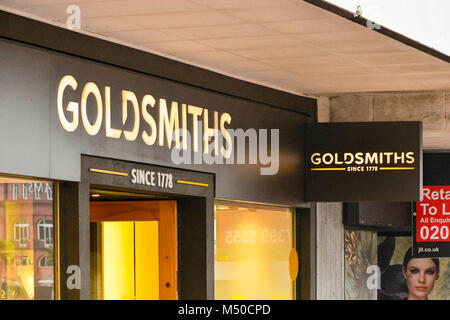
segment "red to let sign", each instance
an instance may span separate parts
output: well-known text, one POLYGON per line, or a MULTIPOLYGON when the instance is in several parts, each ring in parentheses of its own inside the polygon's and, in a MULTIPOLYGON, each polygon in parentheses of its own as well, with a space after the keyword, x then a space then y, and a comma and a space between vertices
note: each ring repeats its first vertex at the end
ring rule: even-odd
POLYGON ((416 242, 439 242, 450 241, 450 186, 423 186, 423 201, 416 202, 416 242))

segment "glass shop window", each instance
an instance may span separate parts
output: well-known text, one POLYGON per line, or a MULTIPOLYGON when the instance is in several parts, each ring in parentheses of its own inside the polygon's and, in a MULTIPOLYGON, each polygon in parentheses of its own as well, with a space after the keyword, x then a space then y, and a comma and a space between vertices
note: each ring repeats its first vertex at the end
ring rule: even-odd
POLYGON ((54 299, 54 250, 53 245, 54 234, 53 183, 49 182, 0 177, 0 300, 29 300, 36 299, 41 300, 54 299))
POLYGON ((288 300, 295 299, 295 282, 296 274, 292 276, 292 264, 298 264, 297 253, 293 255, 295 239, 294 235, 293 210, 286 208, 246 204, 240 203, 216 201, 215 206, 215 299, 230 300, 288 300))

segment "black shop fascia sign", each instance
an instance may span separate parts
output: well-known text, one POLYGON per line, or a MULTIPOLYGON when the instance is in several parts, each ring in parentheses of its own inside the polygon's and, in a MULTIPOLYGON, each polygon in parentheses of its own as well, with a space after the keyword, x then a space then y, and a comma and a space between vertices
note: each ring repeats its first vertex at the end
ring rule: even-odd
POLYGON ((386 202, 407 201, 420 201, 422 182, 422 122, 359 122, 357 123, 323 123, 307 124, 305 128, 305 154, 306 160, 305 183, 305 200, 309 202, 351 202, 374 201, 386 202))

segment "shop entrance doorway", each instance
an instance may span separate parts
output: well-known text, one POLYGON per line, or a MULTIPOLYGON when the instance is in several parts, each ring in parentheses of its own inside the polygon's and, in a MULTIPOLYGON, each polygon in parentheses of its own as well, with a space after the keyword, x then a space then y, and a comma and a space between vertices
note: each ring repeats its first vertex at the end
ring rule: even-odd
POLYGON ((91 298, 99 300, 172 300, 178 298, 177 285, 177 202, 173 200, 153 200, 151 195, 136 194, 92 189, 90 207, 91 239, 91 298))
POLYGON ((213 174, 83 155, 81 165, 81 182, 59 182, 57 204, 60 230, 58 234, 62 250, 58 259, 61 282, 60 297, 68 300, 111 299, 165 299, 202 300, 214 298, 214 197, 215 187, 213 174))

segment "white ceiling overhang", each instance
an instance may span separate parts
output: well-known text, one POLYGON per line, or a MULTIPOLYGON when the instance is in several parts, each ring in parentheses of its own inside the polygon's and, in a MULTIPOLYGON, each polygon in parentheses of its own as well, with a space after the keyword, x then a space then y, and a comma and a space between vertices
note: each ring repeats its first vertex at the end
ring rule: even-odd
POLYGON ((0 0, 0 9, 10 11, 64 27, 69 16, 66 11, 69 5, 76 4, 81 8, 81 32, 158 54, 242 79, 293 93, 312 96, 341 94, 346 93, 438 90, 442 91, 450 89, 450 70, 449 57, 442 54, 431 54, 421 46, 414 47, 361 24, 304 1, 298 0, 172 0, 168 1, 154 0, 85 0, 81 1, 67 0, 0 0))

